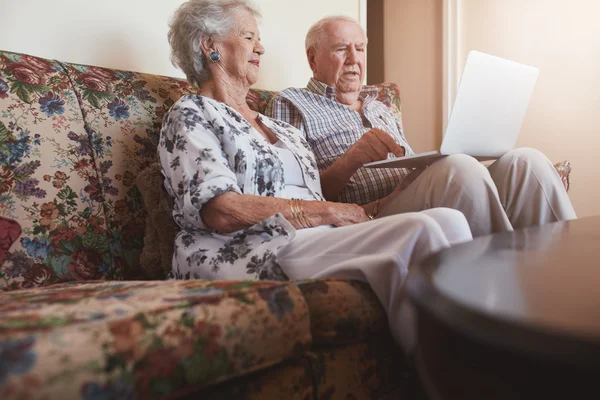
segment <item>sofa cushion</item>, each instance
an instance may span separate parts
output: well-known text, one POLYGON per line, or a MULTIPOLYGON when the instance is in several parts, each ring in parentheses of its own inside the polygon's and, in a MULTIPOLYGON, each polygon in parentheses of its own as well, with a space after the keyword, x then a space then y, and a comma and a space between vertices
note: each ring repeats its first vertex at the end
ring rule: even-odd
POLYGON ((23 398, 33 394, 38 398, 131 398, 150 399, 198 389, 274 365, 304 353, 311 346, 308 310, 298 286, 283 282, 132 281, 128 282, 88 282, 9 292, 0 297, 0 388, 0 398, 23 398))
POLYGON ((387 317, 378 299, 368 284, 364 282, 333 279, 311 280, 299 282, 299 286, 304 296, 310 311, 311 334, 316 345, 336 345, 350 342, 354 342, 367 337, 376 332, 387 330, 387 317))
POLYGON ((177 226, 172 216, 173 202, 163 185, 164 178, 161 172, 159 162, 153 162, 147 167, 141 171, 136 179, 136 185, 141 194, 147 214, 143 248, 140 257, 140 266, 148 277, 152 279, 165 279, 171 271, 174 249, 174 243, 177 230, 177 226))
POLYGON ((189 400, 221 400, 225 399, 248 400, 268 400, 272 399, 301 400, 317 399, 314 388, 314 371, 309 360, 303 357, 289 360, 283 363, 231 381, 224 382, 216 387, 201 391, 191 393, 182 399, 189 400))
POLYGON ((410 392, 411 387, 410 383, 411 359, 406 357, 399 347, 395 343, 388 332, 382 331, 363 340, 339 346, 317 347, 309 352, 307 356, 311 361, 315 385, 315 399, 322 399, 413 399, 414 394, 410 392))
POLYGON ((91 138, 85 130, 78 101, 64 68, 57 62, 21 54, 0 51, 0 216, 17 221, 22 232, 14 242, 0 267, 0 289, 27 288, 62 281, 105 278, 110 279, 115 276, 108 247, 108 240, 98 177, 91 150, 91 138))

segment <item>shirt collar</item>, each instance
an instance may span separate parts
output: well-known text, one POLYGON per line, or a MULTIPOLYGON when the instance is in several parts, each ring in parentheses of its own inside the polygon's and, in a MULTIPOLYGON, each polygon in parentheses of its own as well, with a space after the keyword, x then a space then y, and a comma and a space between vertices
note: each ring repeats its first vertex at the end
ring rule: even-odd
MULTIPOLYGON (((314 93, 325 97, 332 100, 335 100, 336 94, 336 89, 324 83, 317 80, 313 77, 309 81, 307 85, 307 89, 314 93)), ((365 102, 374 99, 378 98, 378 88, 373 85, 363 85, 360 93, 359 98, 365 102)))

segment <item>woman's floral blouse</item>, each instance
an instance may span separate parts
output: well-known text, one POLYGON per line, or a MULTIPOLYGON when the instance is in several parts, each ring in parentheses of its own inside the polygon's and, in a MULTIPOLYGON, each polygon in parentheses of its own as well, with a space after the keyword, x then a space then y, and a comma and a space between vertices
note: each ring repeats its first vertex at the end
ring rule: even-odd
MULTIPOLYGON (((229 234, 220 233, 210 229, 203 223, 200 214, 202 206, 216 196, 229 191, 241 194, 279 197, 285 186, 282 163, 272 145, 235 110, 223 103, 198 95, 186 95, 176 102, 165 116, 158 148, 162 172, 165 177, 165 188, 174 200, 173 218, 181 229, 176 238, 171 277, 178 279, 268 279, 283 280, 288 279, 276 261, 277 250, 295 237, 295 229, 279 212, 251 227, 229 234)), ((319 175, 314 157, 302 135, 291 125, 259 115, 260 121, 272 131, 295 155, 302 169, 306 184, 317 200, 322 200, 319 175)))

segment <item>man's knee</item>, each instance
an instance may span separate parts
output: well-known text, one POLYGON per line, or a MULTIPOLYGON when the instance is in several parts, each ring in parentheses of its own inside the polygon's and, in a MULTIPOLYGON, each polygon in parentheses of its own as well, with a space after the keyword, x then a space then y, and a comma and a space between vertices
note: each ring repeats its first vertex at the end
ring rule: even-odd
POLYGON ((508 158, 514 163, 520 161, 522 161, 529 165, 535 164, 539 164, 546 165, 551 164, 548 158, 540 151, 536 149, 527 147, 519 148, 510 151, 503 156, 508 158))
POLYGON ((486 168, 478 161, 473 157, 463 154, 452 154, 435 163, 434 166, 439 163, 439 168, 450 173, 461 175, 467 174, 471 175, 475 174, 480 175, 486 175, 486 168))
POLYGON ((446 183, 451 183, 454 185, 468 189, 475 189, 479 187, 483 187, 482 182, 490 182, 490 174, 486 167, 474 158, 470 156, 462 154, 454 154, 448 156, 434 164, 437 168, 434 175, 436 180, 442 180, 446 183))

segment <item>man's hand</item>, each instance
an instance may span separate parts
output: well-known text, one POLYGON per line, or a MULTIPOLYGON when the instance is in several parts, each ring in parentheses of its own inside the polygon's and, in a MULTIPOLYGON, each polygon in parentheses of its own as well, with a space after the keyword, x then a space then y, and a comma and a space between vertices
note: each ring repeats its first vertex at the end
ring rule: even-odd
POLYGON ((405 155, 405 149, 393 140, 391 135, 379 129, 373 128, 367 132, 340 157, 329 167, 320 174, 322 188, 324 197, 330 201, 336 201, 347 183, 353 174, 366 163, 386 159, 389 151, 400 158, 405 155))
POLYGON ((373 128, 361 136, 361 137, 355 144, 350 147, 343 157, 346 158, 347 162, 357 169, 361 167, 365 163, 387 159, 388 153, 392 153, 398 157, 405 156, 405 151, 404 147, 395 142, 391 135, 384 131, 376 128, 373 128))

